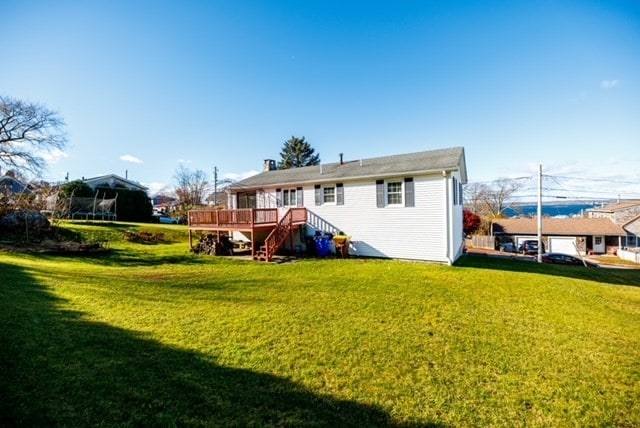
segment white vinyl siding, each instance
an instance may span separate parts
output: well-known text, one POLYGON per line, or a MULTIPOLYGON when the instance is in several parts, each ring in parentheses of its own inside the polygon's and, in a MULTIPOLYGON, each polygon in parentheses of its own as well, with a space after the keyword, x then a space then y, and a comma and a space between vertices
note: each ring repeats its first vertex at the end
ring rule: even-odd
POLYGON ((459 175, 454 172, 452 182, 452 189, 451 193, 453 199, 450 204, 452 211, 450 215, 451 228, 449 238, 451 243, 450 256, 453 260, 457 259, 462 253, 464 244, 463 221, 463 190, 459 175))
MULTIPOLYGON (((321 231, 342 232, 351 236, 352 241, 350 251, 352 255, 361 256, 433 261, 447 263, 459 256, 462 248, 462 205, 453 205, 452 178, 444 178, 440 174, 430 176, 413 176, 411 181, 413 205, 407 208, 403 205, 386 208, 378 208, 377 201, 376 180, 338 183, 328 183, 317 188, 315 184, 308 184, 301 189, 297 187, 296 198, 298 202, 305 201, 304 205, 309 211, 309 226, 305 233, 312 235, 316 226, 321 231), (323 203, 324 189, 329 187, 334 188, 334 203, 323 203), (319 197, 321 204, 316 206, 319 197)), ((257 201, 260 208, 276 208, 276 188, 271 188, 258 195, 257 201)), ((400 181, 406 189, 408 183, 404 177, 390 181, 400 181)), ((403 193, 403 204, 408 198, 407 194, 403 193)), ((289 207, 284 207, 281 212, 282 215, 289 207)))
MULTIPOLYGON (((321 219, 352 237, 351 255, 437 261, 444 263, 448 262, 447 256, 445 214, 445 190, 442 177, 413 177, 414 195, 414 207, 410 209, 378 209, 376 202, 376 181, 344 183, 344 206, 335 205, 307 206, 309 210, 321 219)), ((310 186, 304 188, 305 200, 314 200, 314 188, 310 186)), ((459 234, 462 235, 462 225, 460 221, 459 234)))

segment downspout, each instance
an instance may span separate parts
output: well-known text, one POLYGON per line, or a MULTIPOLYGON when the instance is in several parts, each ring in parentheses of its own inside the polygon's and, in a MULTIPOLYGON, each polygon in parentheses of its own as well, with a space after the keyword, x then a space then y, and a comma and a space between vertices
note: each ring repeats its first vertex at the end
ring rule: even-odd
POLYGON ((450 251, 451 235, 452 231, 451 224, 452 223, 450 218, 451 214, 449 207, 450 196, 449 187, 449 182, 446 170, 442 172, 444 178, 445 198, 445 220, 446 232, 445 257, 449 266, 453 265, 453 261, 450 255, 450 251))

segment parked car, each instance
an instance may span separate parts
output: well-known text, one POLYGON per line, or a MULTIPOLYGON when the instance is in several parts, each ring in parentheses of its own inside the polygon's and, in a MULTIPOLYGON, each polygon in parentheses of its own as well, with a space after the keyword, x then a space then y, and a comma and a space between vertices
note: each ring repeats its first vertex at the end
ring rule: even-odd
MULTIPOLYGON (((538 241, 536 240, 524 240, 520 245, 518 249, 518 252, 529 255, 537 254, 538 252, 538 241)), ((542 243, 542 251, 544 254, 545 250, 544 243, 542 243)))
POLYGON ((566 254, 558 253, 548 253, 542 255, 542 262, 546 263, 568 265, 584 266, 594 268, 599 267, 599 265, 595 263, 585 260, 575 256, 566 254))
POLYGON ((174 218, 163 212, 158 211, 154 211, 152 215, 152 221, 156 223, 169 224, 178 224, 178 220, 174 218))

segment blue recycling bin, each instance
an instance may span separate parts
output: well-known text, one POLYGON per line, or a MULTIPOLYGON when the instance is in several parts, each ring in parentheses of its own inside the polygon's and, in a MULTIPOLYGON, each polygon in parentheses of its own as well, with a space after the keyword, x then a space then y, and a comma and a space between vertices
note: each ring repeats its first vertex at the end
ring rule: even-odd
POLYGON ((319 236, 315 238, 316 254, 319 257, 327 257, 329 253, 329 250, 330 238, 323 236, 319 236))

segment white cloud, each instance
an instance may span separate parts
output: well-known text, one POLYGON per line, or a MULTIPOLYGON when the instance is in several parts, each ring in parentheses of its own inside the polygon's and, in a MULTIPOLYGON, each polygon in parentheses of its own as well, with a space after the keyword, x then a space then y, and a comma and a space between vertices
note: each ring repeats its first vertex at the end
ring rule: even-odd
POLYGON ((130 155, 126 154, 128 155, 124 155, 120 156, 120 160, 127 162, 135 163, 138 164, 143 163, 140 159, 134 156, 130 155))
POLYGON ((55 163, 61 159, 68 158, 69 156, 67 153, 57 148, 50 151, 45 152, 41 153, 41 157, 48 163, 55 163))
POLYGON ((619 81, 614 79, 615 80, 605 80, 601 81, 601 85, 600 83, 601 88, 606 90, 615 88, 619 86, 619 81))
POLYGON ((141 183, 148 188, 148 195, 153 196, 159 193, 159 192, 168 190, 168 186, 164 183, 156 182, 153 182, 149 183, 141 183))
POLYGON ((178 163, 183 164, 190 164, 194 162, 192 160, 178 159, 178 163))
POLYGON ((255 175, 259 173, 259 171, 255 171, 250 171, 238 173, 227 173, 223 174, 223 178, 228 179, 235 181, 243 180, 244 179, 255 175))

